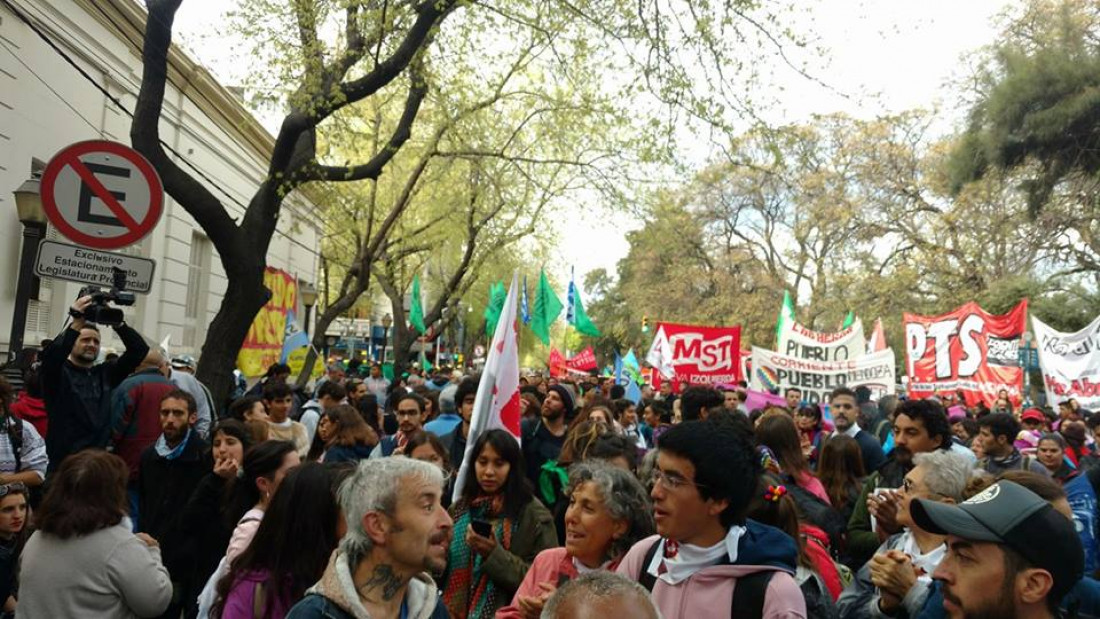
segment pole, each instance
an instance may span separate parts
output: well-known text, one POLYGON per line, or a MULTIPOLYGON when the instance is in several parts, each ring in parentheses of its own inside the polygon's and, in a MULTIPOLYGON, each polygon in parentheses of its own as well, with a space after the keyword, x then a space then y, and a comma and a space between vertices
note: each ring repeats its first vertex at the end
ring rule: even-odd
POLYGON ((37 223, 23 223, 23 242, 19 266, 14 312, 12 322, 9 343, 8 359, 12 361, 23 348, 27 317, 34 276, 33 270, 35 257, 41 240, 45 237, 46 225, 37 223))

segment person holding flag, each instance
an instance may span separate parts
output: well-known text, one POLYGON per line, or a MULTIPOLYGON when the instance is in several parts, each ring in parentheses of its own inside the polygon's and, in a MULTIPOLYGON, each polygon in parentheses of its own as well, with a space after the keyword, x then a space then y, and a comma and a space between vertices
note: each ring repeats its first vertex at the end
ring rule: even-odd
POLYGON ((550 512, 534 498, 532 486, 526 478, 520 446, 520 398, 517 312, 518 308, 518 277, 513 275, 511 285, 504 299, 474 401, 465 450, 456 481, 450 512, 455 521, 454 533, 448 554, 448 568, 440 582, 447 583, 442 598, 453 618, 492 617, 495 611, 510 601, 534 558, 540 551, 556 545, 557 537, 550 512))

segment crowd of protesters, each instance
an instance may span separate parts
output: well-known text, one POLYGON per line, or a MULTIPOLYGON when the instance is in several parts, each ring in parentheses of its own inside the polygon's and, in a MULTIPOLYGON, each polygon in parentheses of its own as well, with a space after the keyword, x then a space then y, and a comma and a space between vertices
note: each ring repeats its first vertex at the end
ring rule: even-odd
POLYGON ((745 388, 661 384, 633 402, 611 378, 521 376, 521 435, 472 425, 479 377, 442 367, 387 379, 381 366, 333 362, 315 386, 298 388, 287 365, 274 364, 262 379, 223 405, 193 376, 194 360, 169 357, 124 324, 114 328, 127 349, 119 357, 101 363, 98 327, 82 320, 83 298, 74 305, 72 324, 24 369, 23 392, 0 382, 0 617, 193 617, 235 619, 570 617, 1051 617, 1100 615, 1097 498, 1100 467, 1095 434, 1100 418, 1069 400, 1053 412, 1038 408, 1014 409, 1006 393, 992 407, 968 406, 960 394, 911 401, 838 387, 823 408, 789 388, 781 405, 746 411, 745 388))

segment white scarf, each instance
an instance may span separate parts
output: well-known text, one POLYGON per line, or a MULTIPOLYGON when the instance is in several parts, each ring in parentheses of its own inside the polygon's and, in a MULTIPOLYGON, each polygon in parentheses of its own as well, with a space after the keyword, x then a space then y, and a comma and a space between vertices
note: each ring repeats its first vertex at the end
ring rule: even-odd
POLYGON ((723 540, 710 547, 701 547, 689 544, 680 544, 675 555, 668 558, 664 557, 667 540, 662 538, 653 559, 647 569, 649 574, 666 582, 671 585, 675 585, 687 579, 703 568, 718 564, 726 556, 730 563, 735 563, 738 556, 738 546, 740 539, 746 532, 746 528, 742 526, 732 526, 723 540), (662 563, 665 569, 661 574, 662 563))
POLYGON ((918 574, 918 581, 927 584, 931 584, 931 576, 940 563, 944 559, 947 547, 944 543, 926 554, 922 554, 914 536, 907 530, 903 535, 902 551, 911 558, 914 568, 918 574))

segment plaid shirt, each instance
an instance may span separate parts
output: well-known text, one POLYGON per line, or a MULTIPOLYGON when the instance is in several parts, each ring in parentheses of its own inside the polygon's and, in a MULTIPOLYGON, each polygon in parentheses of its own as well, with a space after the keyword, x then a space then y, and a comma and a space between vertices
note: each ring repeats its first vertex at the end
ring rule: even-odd
POLYGON ((7 423, 11 424, 18 423, 22 424, 22 446, 20 456, 20 468, 16 471, 16 459, 10 435, 14 431, 14 425, 9 426, 8 432, 0 432, 0 473, 7 474, 29 471, 34 471, 44 480, 48 464, 48 459, 45 442, 34 426, 25 420, 9 417, 7 423))

